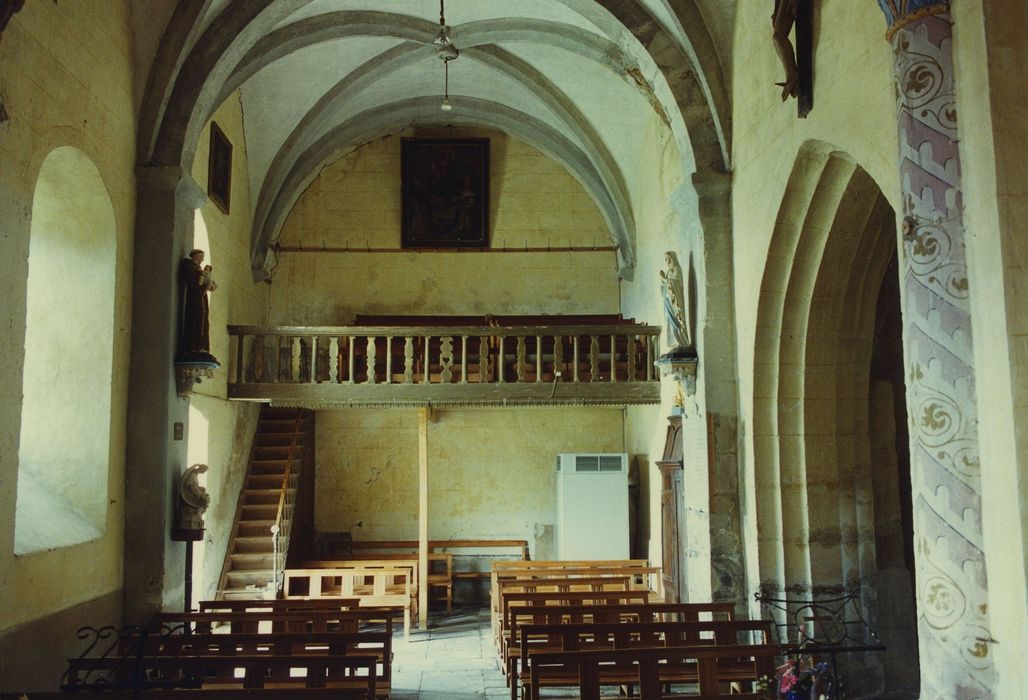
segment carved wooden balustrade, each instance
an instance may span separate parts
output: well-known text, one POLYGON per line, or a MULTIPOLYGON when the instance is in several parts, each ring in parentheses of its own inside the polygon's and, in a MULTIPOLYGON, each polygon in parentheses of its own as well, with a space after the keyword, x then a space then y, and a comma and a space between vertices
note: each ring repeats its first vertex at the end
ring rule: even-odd
POLYGON ((660 328, 629 322, 594 325, 482 326, 420 326, 258 327, 230 326, 232 365, 229 369, 229 397, 308 407, 416 405, 616 405, 659 403, 659 379, 653 366, 660 328))

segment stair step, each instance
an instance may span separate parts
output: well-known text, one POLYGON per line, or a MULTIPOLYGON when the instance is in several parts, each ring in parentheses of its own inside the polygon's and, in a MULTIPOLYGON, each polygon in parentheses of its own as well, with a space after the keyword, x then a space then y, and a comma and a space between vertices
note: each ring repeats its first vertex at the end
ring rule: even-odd
POLYGON ((269 533, 259 536, 251 535, 237 536, 234 541, 233 554, 245 554, 252 553, 257 554, 273 552, 274 546, 272 538, 269 533))
POLYGON ((242 514, 241 521, 264 520, 269 519, 274 520, 277 515, 277 503, 272 505, 262 504, 244 504, 241 506, 242 514))
POLYGON ((231 566, 230 573, 255 570, 266 571, 273 569, 274 565, 274 553, 234 553, 230 555, 231 566))
POLYGON ((246 478, 246 489, 255 488, 261 489, 270 488, 279 488, 282 481, 282 475, 268 474, 249 474, 246 478))
MULTIPOLYGON (((281 493, 280 489, 262 489, 258 490, 250 489, 244 490, 244 505, 269 505, 277 507, 279 502, 281 493)), ((287 497, 291 492, 295 492, 295 489, 286 489, 287 497)))
POLYGON ((270 538, 270 528, 275 522, 274 518, 270 519, 262 519, 240 520, 238 524, 238 532, 237 537, 263 537, 270 538))
POLYGON ((264 599, 264 593, 260 590, 252 590, 243 588, 237 589, 230 589, 222 591, 221 599, 226 600, 260 600, 264 599))
POLYGON ((229 588, 237 588, 244 587, 249 584, 255 584, 259 586, 263 586, 274 579, 274 573, 272 569, 254 569, 252 570, 230 570, 227 574, 229 588))

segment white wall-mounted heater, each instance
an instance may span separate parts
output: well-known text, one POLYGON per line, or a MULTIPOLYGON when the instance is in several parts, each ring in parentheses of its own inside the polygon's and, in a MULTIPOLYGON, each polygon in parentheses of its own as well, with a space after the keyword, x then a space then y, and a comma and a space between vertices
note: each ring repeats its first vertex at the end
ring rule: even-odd
POLYGON ((629 503, 627 454, 561 454, 557 456, 556 486, 557 494, 556 535, 558 560, 605 560, 629 558, 629 503))

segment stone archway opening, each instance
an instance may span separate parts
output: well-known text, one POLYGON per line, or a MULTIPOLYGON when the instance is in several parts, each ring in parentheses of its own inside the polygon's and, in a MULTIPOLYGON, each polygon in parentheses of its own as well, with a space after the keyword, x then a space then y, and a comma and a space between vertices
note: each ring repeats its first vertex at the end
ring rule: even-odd
POLYGON ((851 691, 859 693, 916 688, 917 652, 911 563, 903 556, 913 539, 910 511, 910 462, 905 433, 903 358, 895 213, 873 179, 851 158, 825 144, 810 143, 800 152, 779 217, 764 277, 758 319, 754 434, 758 549, 762 591, 793 600, 855 596, 853 611, 889 640, 885 655, 855 655, 847 663, 851 691))

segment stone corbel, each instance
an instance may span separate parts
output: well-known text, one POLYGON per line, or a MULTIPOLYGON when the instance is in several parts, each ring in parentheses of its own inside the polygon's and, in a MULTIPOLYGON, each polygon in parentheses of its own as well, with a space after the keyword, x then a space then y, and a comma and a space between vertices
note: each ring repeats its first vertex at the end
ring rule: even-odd
POLYGON ((698 358, 695 348, 690 346, 677 348, 661 356, 653 363, 661 372, 661 377, 672 376, 687 396, 692 396, 696 395, 696 385, 698 358))
POLYGON ((200 361, 186 362, 180 361, 175 363, 177 393, 180 398, 189 398, 195 385, 200 383, 204 379, 214 379, 214 370, 220 366, 218 362, 204 362, 200 361))

